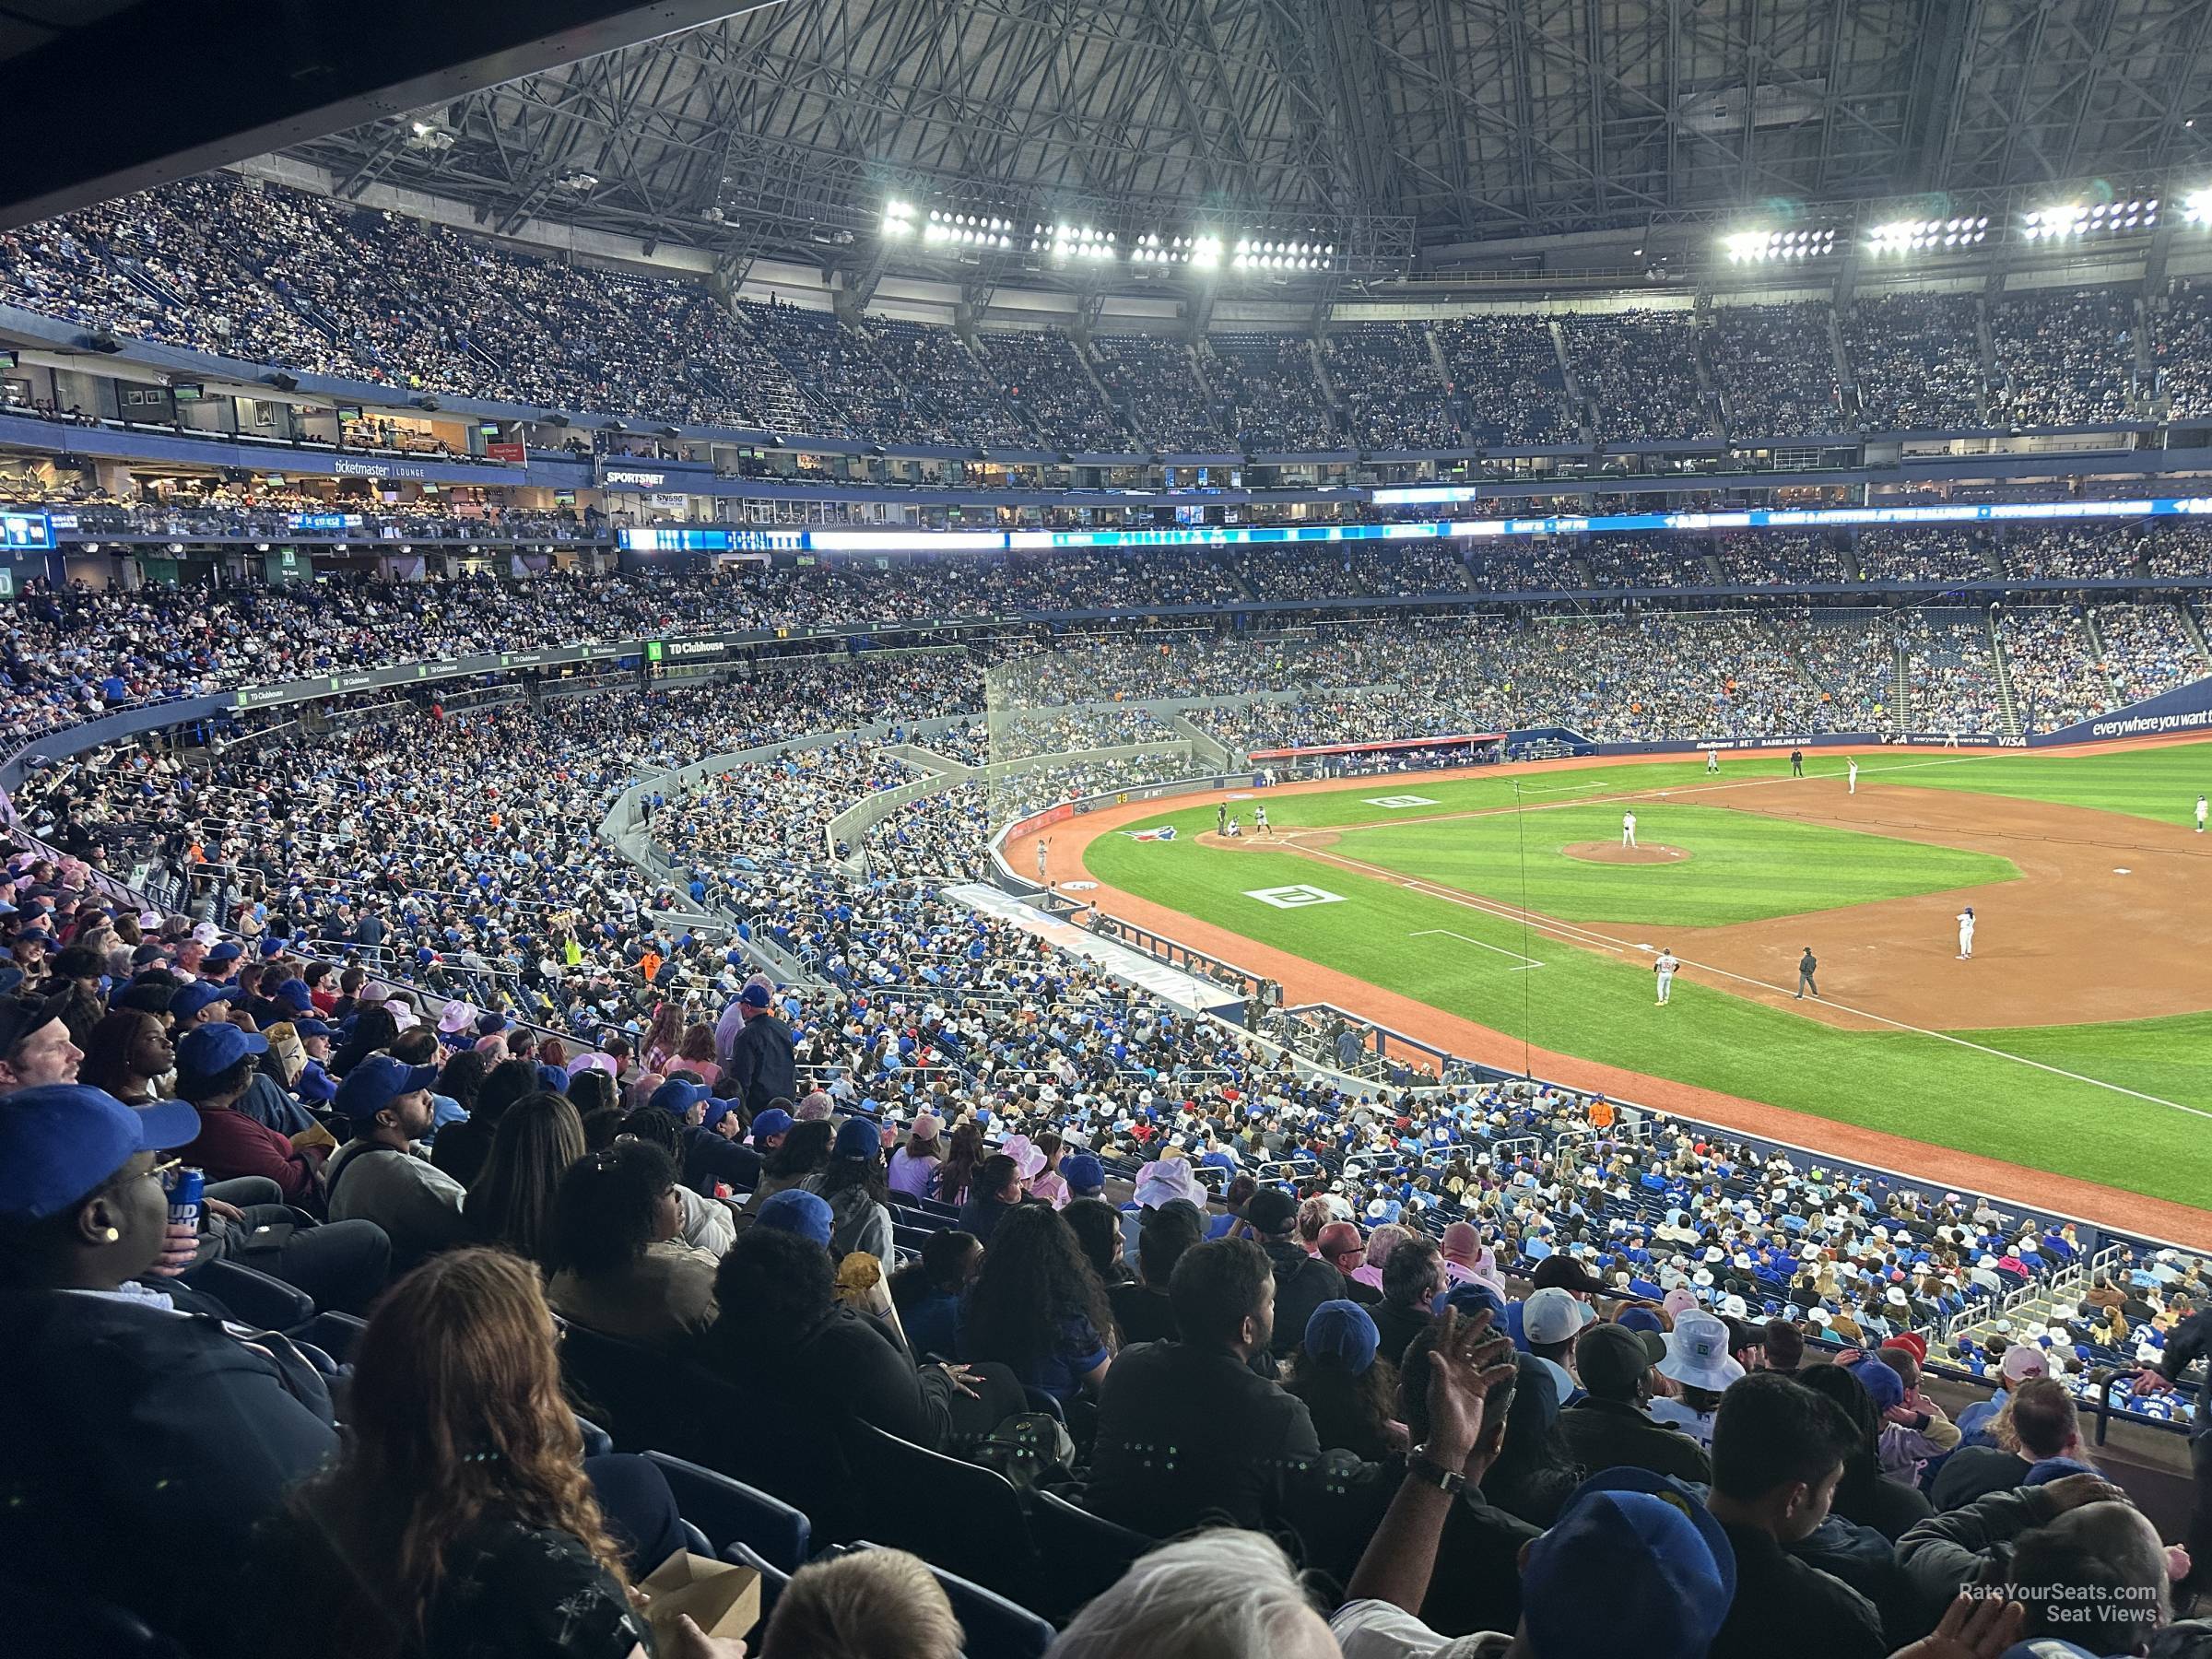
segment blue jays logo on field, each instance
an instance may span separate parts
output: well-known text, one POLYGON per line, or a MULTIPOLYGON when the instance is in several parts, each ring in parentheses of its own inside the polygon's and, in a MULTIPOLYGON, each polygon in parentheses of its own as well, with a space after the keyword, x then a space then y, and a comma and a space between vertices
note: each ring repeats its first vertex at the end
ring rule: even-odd
POLYGON ((1124 831, 1130 838, 1142 841, 1171 841, 1176 839, 1177 831, 1173 825, 1134 831, 1124 831))

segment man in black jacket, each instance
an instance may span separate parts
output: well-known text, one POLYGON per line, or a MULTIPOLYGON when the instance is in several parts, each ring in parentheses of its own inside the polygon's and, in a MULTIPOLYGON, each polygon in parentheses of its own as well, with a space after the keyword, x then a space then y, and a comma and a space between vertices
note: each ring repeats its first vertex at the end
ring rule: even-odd
POLYGON ((8 1574, 59 1598, 119 1602, 199 1653, 223 1652, 236 1606, 236 1573, 253 1526, 278 1512, 285 1489, 336 1449, 331 1403, 319 1372, 281 1336, 236 1333, 220 1307, 157 1275, 178 1265, 155 1153, 189 1143, 197 1124, 191 1108, 171 1102, 135 1112, 97 1088, 60 1084, 11 1094, 0 1114, 0 1256, 8 1288, 0 1298, 0 1411, 17 1430, 0 1443, 0 1557, 8 1574))
POLYGON ((1712 1445, 1713 1485, 1706 1504, 1727 1534, 1736 1559, 1736 1589, 1729 1614, 1710 1651, 1710 1659, 1771 1659, 1779 1632, 1786 1631, 1793 1659, 1879 1659, 1889 1653, 1878 1612, 1865 1597, 1838 1579, 1785 1554, 1785 1547, 1809 1537, 1828 1513, 1848 1453, 1859 1444, 1859 1430, 1841 1407, 1788 1377, 1755 1371, 1729 1386, 1722 1399, 1712 1445))
POLYGON ((1575 1458, 1590 1475, 1625 1465, 1705 1485, 1712 1480, 1711 1462, 1697 1442, 1680 1430, 1655 1422, 1643 1411, 1653 1359, 1639 1334, 1613 1323, 1586 1327, 1575 1343, 1575 1359, 1585 1397, 1560 1413, 1559 1430, 1575 1458))
POLYGON ((1145 1344, 1123 1351, 1102 1387, 1088 1507, 1109 1519, 1157 1537, 1173 1536, 1217 1514, 1244 1527, 1269 1528, 1285 1519, 1287 1491, 1322 1453, 1307 1406, 1251 1369, 1253 1356, 1267 1351, 1274 1332, 1277 1281, 1265 1253, 1248 1240, 1221 1240, 1196 1245, 1185 1253, 1171 1278, 1171 1299, 1182 1340, 1145 1344))
POLYGON ((741 1099, 749 1116, 758 1116, 778 1099, 797 1100, 795 1077, 795 1043, 789 1027, 771 1011, 769 987, 757 982, 746 985, 739 997, 743 1025, 731 1044, 729 1085, 733 1098, 741 1099))
POLYGON ((2028 1614, 2022 1637, 2059 1636, 2099 1653, 2137 1653, 2171 1613, 2167 1557, 2157 1532, 2120 1489, 2094 1472, 2080 1472, 2036 1486, 1989 1494, 1962 1509, 1918 1522, 1900 1541, 1897 1552, 1903 1570, 1927 1607, 1945 1606, 1965 1584, 2009 1584, 2028 1614))
POLYGON ((1299 1201, 1287 1188, 1264 1185, 1246 1205, 1245 1219, 1256 1235, 1275 1274, 1275 1329, 1269 1350, 1278 1359, 1288 1356, 1300 1342, 1312 1312, 1324 1301, 1347 1298, 1345 1277, 1335 1268, 1307 1251, 1295 1235, 1299 1201))

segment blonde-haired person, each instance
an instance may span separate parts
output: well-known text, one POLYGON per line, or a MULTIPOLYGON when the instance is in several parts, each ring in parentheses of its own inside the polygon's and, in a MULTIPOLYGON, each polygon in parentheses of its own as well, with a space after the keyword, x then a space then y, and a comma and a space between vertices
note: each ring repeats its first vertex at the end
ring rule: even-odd
MULTIPOLYGON (((337 1457, 293 1490, 286 1514, 257 1537, 253 1594, 241 1598, 241 1651, 274 1655, 312 1652, 323 1659, 743 1659, 743 1642, 709 1638, 687 1619, 653 1644, 631 1595, 632 1568, 583 1463, 581 1431, 562 1392, 557 1331, 534 1266, 502 1251, 476 1248, 439 1255, 390 1289, 358 1342, 345 1439, 337 1457)), ((629 1517, 632 1534, 645 1535, 642 1513, 629 1517)), ((627 1476, 639 1460, 610 1459, 627 1476)))
POLYGON ((903 1550, 872 1549, 801 1568, 782 1593, 763 1637, 760 1659, 959 1659, 965 1636, 942 1589, 924 1561, 903 1550))

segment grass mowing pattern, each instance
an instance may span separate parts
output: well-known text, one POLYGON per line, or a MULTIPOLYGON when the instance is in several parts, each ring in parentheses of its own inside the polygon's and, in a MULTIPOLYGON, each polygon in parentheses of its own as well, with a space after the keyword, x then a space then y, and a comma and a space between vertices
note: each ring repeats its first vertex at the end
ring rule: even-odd
MULTIPOLYGON (((2019 873, 2008 860, 1985 854, 1701 806, 1637 802, 1639 841, 1686 848, 1692 855, 1677 865, 1612 865, 1571 859, 1560 849, 1578 841, 1618 841, 1622 809, 1611 805, 1581 806, 1517 816, 1512 813, 1346 832, 1330 852, 1507 902, 1519 903, 1523 886, 1522 834, 1527 835, 1527 905, 1561 920, 1637 922, 1657 926, 1706 926, 1771 918, 2012 879, 2019 873)), ((1177 815, 1182 834, 1199 827, 1206 814, 1177 815)))
MULTIPOLYGON (((2212 1194, 2212 1122, 2005 1059, 2008 1053, 2203 1109, 2212 1109, 2212 1014, 2120 1024, 1959 1033, 2000 1053, 1988 1053, 1912 1032, 1847 1032, 1683 979, 1668 1008, 1654 1008, 1648 960, 1596 954, 1535 935, 1525 946, 1518 924, 1353 872, 1286 854, 1135 841, 1112 834, 1091 844, 1085 863, 1100 879, 1275 947, 1463 1016, 1537 1046, 1993 1158, 2198 1206, 2212 1194), (1245 896, 1249 888, 1319 885, 1349 901, 1281 912, 1245 896), (1547 966, 1513 972, 1522 950, 1547 966), (1497 949, 1439 935, 1415 936, 1443 928, 1497 949)), ((2197 787, 2175 788, 2193 775, 2212 775, 2212 744, 2064 759, 2025 755, 1935 764, 1900 755, 1892 782, 1920 785, 1963 773, 1957 785, 1996 794, 2015 766, 2024 796, 2146 816, 2159 802, 2193 806, 2197 787)), ((1701 764, 1553 774, 1574 795, 1703 785, 1701 764)), ((1371 822, 1396 815, 1351 794, 1285 794, 1267 801, 1277 825, 1371 822)), ((1426 784, 1416 776, 1378 782, 1374 794, 1418 794, 1440 805, 1406 809, 1423 814, 1512 802, 1510 779, 1426 784)), ((1787 772, 1786 759, 1729 760, 1723 783, 1787 772)), ((1863 761, 1862 782, 1883 782, 1887 755, 1863 761)), ((1634 877, 1676 874, 1663 865, 1604 871, 1634 877)), ((1209 809, 1143 820, 1206 822, 1209 809)), ((1532 901, 1538 856, 1531 835, 1532 901)), ((1807 769, 1841 767, 1810 756, 1807 769)), ((1606 807, 1617 835, 1620 808, 1606 807)))

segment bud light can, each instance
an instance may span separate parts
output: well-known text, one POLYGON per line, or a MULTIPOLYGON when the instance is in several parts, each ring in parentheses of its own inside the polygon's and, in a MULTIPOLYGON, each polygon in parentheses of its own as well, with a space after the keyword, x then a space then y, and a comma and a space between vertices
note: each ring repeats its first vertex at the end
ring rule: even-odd
POLYGON ((189 1227, 196 1235, 202 1213, 206 1181, 204 1171, 195 1168, 183 1167, 171 1171, 169 1180, 169 1221, 171 1227, 189 1227))

